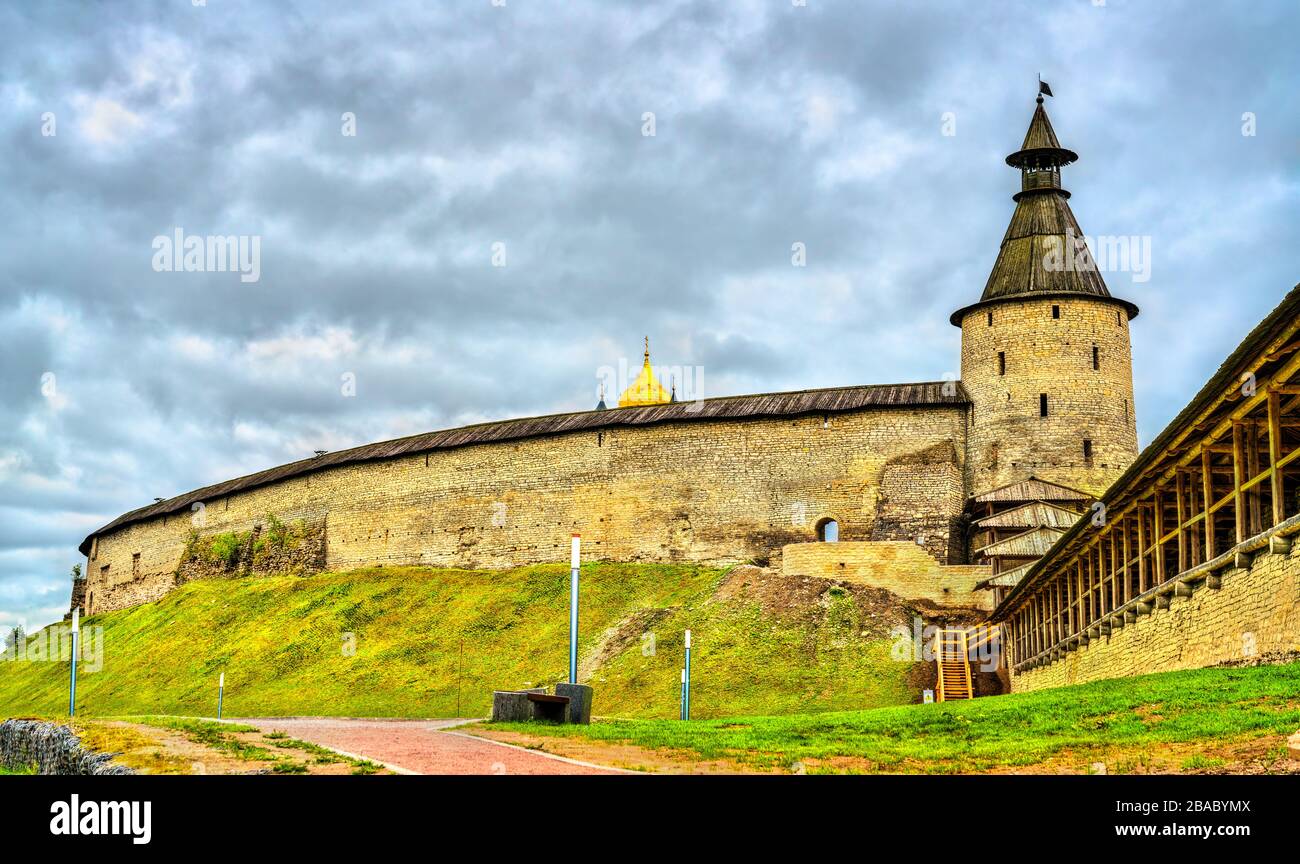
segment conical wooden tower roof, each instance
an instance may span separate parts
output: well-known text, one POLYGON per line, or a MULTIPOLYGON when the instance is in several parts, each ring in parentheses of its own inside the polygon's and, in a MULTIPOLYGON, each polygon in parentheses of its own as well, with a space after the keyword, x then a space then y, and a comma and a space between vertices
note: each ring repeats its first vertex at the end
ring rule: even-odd
POLYGON ((1021 149, 1007 156, 1006 163, 1022 171, 1022 190, 1013 196, 1016 207, 979 302, 955 311, 949 320, 958 327, 966 313, 980 306, 1010 299, 1086 295, 1110 300, 1124 308, 1131 319, 1139 313, 1135 303, 1112 297, 1084 244, 1083 233, 1068 204, 1070 193, 1061 186, 1060 168, 1078 160, 1077 154, 1061 146, 1039 96, 1021 149))

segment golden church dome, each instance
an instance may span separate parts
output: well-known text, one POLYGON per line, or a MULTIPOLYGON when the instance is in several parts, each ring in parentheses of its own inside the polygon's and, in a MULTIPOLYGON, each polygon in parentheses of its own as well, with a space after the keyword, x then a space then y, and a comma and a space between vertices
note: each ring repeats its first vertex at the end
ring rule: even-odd
POLYGON ((650 362, 648 337, 646 337, 643 367, 634 381, 619 397, 618 407, 626 407, 664 404, 674 401, 670 392, 664 388, 654 374, 650 362))

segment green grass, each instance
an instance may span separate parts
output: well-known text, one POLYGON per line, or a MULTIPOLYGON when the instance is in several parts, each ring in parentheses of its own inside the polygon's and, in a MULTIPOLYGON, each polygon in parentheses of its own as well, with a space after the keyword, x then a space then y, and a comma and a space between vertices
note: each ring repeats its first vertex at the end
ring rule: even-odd
MULTIPOLYGON (((1109 754, 1121 759, 1120 770, 1129 770, 1172 745, 1191 744, 1203 747, 1272 734, 1290 734, 1300 727, 1300 662, 1286 665, 1195 670, 1110 680, 1071 687, 959 702, 780 717, 740 717, 697 721, 625 720, 597 722, 588 727, 496 723, 492 728, 512 729, 540 736, 578 737, 680 751, 696 759, 729 759, 759 769, 839 770, 968 773, 1063 760, 1066 766, 1086 770, 1092 755, 1109 754)), ((1224 760, 1199 754, 1171 767, 1192 770, 1219 767, 1224 760)))
MULTIPOLYGON (((378 568, 300 578, 291 576, 196 580, 149 604, 83 619, 86 627, 104 627, 103 668, 94 672, 84 661, 78 669, 78 714, 84 716, 163 715, 214 716, 218 674, 225 672, 224 716, 307 715, 453 717, 487 715, 493 690, 550 684, 567 677, 568 568, 560 564, 499 571, 472 571, 420 568, 378 568)), ((733 592, 718 594, 725 570, 689 565, 606 563, 583 567, 580 652, 593 656, 609 630, 621 635, 591 668, 596 714, 671 718, 677 713, 683 629, 692 628, 696 716, 858 709, 911 702, 917 695, 905 680, 913 664, 891 660, 888 627, 858 604, 854 594, 814 580, 788 594, 803 597, 779 608, 733 592)), ((0 716, 60 715, 66 710, 67 662, 0 662, 0 716)))
POLYGON ((382 767, 371 761, 347 757, 313 743, 291 738, 282 732, 276 731, 263 735, 278 751, 298 751, 297 753, 277 752, 240 740, 234 734, 258 732, 255 726, 188 717, 166 716, 141 716, 117 718, 127 721, 180 732, 192 741, 229 754, 244 761, 271 761, 273 773, 306 773, 308 769, 305 763, 295 761, 291 756, 310 757, 315 764, 331 764, 344 763, 350 766, 353 774, 372 774, 382 767))
POLYGON ((268 750, 238 739, 232 733, 257 732, 253 726, 186 717, 164 716, 119 717, 124 720, 181 732, 190 740, 246 761, 261 760, 271 761, 279 757, 268 750))
POLYGON ((36 775, 36 766, 33 764, 16 769, 8 768, 0 764, 0 776, 32 775, 36 775))

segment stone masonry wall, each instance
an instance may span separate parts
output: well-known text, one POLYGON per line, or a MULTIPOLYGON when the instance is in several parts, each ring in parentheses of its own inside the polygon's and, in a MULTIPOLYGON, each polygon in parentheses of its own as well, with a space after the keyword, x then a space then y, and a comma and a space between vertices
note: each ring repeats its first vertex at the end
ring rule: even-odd
POLYGON ((1059 661, 1012 676, 1012 690, 1021 691, 1074 684, 1105 678, 1231 664, 1293 659, 1300 650, 1300 544, 1287 555, 1256 554, 1249 568, 1223 571, 1221 588, 1198 587, 1190 597, 1173 597, 1169 609, 1157 609, 1103 638, 1064 655, 1059 661))
POLYGON ((993 575, 991 566, 982 565, 942 565, 921 546, 914 542, 868 542, 801 543, 786 546, 782 553, 782 573, 788 576, 811 576, 843 580, 886 589, 906 599, 925 599, 941 605, 992 610, 992 592, 973 590, 976 583, 993 575))
POLYGON ((1127 314, 1117 304, 1093 299, 1059 297, 1001 303, 972 310, 962 320, 961 378, 974 403, 968 440, 971 494, 978 494, 1031 475, 1097 495, 1104 491, 1138 455, 1127 314), (1048 417, 1040 417, 1039 402, 1041 393, 1048 394, 1048 417), (1091 440, 1092 458, 1084 458, 1083 439, 1091 440), (999 351, 1005 355, 1005 374, 999 374, 999 351), (1098 369, 1093 369, 1093 347, 1097 348, 1098 369), (1052 306, 1059 306, 1060 318, 1052 318, 1052 306))
MULTIPOLYGON (((915 462, 918 454, 930 454, 919 474, 951 484, 964 473, 966 406, 871 409, 836 414, 740 421, 700 421, 602 430, 458 448, 332 468, 204 503, 202 533, 251 531, 271 514, 287 524, 297 519, 322 528, 328 570, 375 565, 417 565, 489 568, 567 559, 570 533, 582 532, 585 558, 623 561, 778 562, 782 545, 814 539, 818 520, 836 518, 842 540, 870 539, 880 511, 882 482, 892 465, 915 462), (932 455, 946 446, 948 465, 932 455)), ((128 525, 94 540, 87 568, 86 602, 90 614, 156 600, 171 589, 197 514, 185 512, 128 525)), ((960 492, 916 502, 910 526, 926 534, 927 547, 948 556, 949 527, 960 514, 960 492)))
POLYGON ((883 472, 876 516, 870 540, 905 540, 922 546, 937 560, 947 563, 963 563, 966 559, 962 542, 949 543, 949 537, 964 537, 965 522, 960 518, 967 498, 960 460, 949 441, 941 445, 920 451, 890 463, 883 472), (939 521, 935 513, 947 514, 948 518, 939 521))
POLYGON ((38 774, 79 775, 113 775, 134 774, 133 769, 111 763, 111 755, 85 750, 76 735, 66 726, 35 720, 9 719, 0 724, 0 764, 11 770, 19 770, 34 765, 38 774))

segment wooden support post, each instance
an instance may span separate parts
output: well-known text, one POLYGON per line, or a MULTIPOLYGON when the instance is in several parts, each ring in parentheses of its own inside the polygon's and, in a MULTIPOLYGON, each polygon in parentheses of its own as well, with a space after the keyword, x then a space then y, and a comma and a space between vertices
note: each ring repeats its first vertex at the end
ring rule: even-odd
POLYGON ((1070 578, 1068 573, 1063 573, 1062 577, 1065 583, 1067 607, 1068 611, 1067 620, 1067 633, 1071 636, 1076 635, 1078 631, 1077 613, 1074 604, 1076 595, 1074 581, 1070 578))
POLYGON ((1275 389, 1269 389, 1267 402, 1269 461, 1272 470, 1271 483, 1272 525, 1280 524, 1286 518, 1285 513, 1283 473, 1278 466, 1282 457, 1281 448, 1281 418, 1280 395, 1275 389))
POLYGON ((1232 447, 1233 469, 1235 524, 1235 543, 1242 543, 1246 538, 1245 509, 1243 505, 1243 493, 1242 489, 1244 468, 1243 439, 1242 425, 1235 421, 1232 425, 1232 447))
POLYGON ((1089 621, 1086 613, 1083 574, 1083 565, 1081 560, 1076 560, 1076 602, 1078 606, 1077 620, 1078 624, 1077 630, 1080 632, 1085 629, 1089 621))
POLYGON ((1166 578, 1163 546, 1160 539, 1164 536, 1163 508, 1163 490, 1157 485, 1154 491, 1155 510, 1154 508, 1153 566, 1155 584, 1163 584, 1166 578))
POLYGON ((1187 512, 1185 504, 1186 488, 1185 471, 1180 470, 1176 472, 1176 506, 1177 534, 1178 568, 1179 573, 1185 572, 1189 568, 1188 557, 1188 545, 1185 528, 1185 523, 1187 519, 1187 512))
POLYGON ((1145 526, 1145 516, 1144 509, 1140 503, 1135 509, 1137 518, 1138 540, 1138 561, 1139 583, 1139 593, 1145 592, 1148 588, 1147 563, 1146 552, 1147 546, 1145 526))
MULTIPOLYGON (((1261 473, 1259 454, 1259 425, 1252 422, 1247 428, 1247 459, 1246 463, 1247 479, 1253 479, 1261 473)), ((1262 516, 1262 486, 1256 483, 1248 492, 1249 535, 1253 536, 1263 531, 1262 516)))
POLYGON ((1202 468, 1202 482, 1205 513, 1204 525, 1205 561, 1215 558, 1214 515, 1210 509, 1214 502, 1212 471, 1212 456, 1209 446, 1210 442, 1206 441, 1202 446, 1201 458, 1202 468))
POLYGON ((1121 521, 1124 589, 1123 599, 1125 603, 1129 602, 1132 596, 1132 575, 1130 570, 1131 548, 1129 519, 1126 515, 1121 521))
POLYGON ((1111 610, 1117 609, 1120 604, 1120 595, 1117 590, 1118 567, 1117 544, 1117 534, 1112 528, 1108 528, 1109 540, 1109 561, 1110 577, 1109 581, 1110 605, 1111 610))

